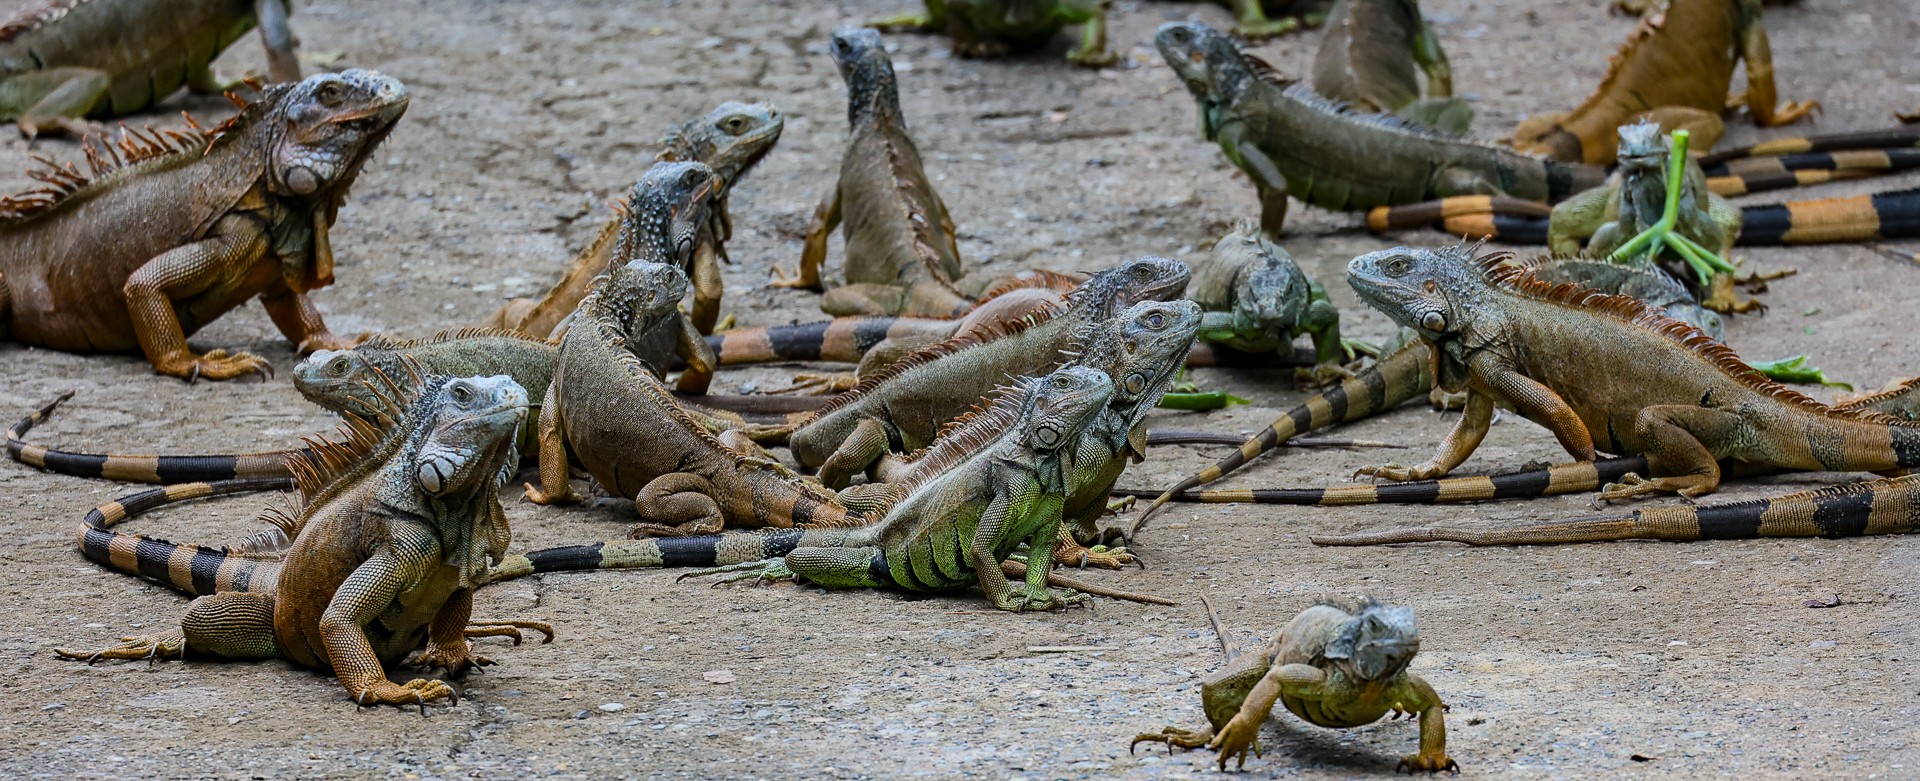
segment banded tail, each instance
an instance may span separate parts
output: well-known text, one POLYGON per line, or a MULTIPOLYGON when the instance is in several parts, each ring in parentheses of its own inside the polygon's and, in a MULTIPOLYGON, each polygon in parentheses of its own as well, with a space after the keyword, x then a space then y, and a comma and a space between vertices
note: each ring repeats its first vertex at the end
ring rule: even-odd
POLYGON ((1710 167, 1738 159, 1768 156, 1781 156, 1840 150, 1888 150, 1920 146, 1920 127, 1896 127, 1879 130, 1772 139, 1754 145, 1723 150, 1698 158, 1703 167, 1710 167))
POLYGON ((1862 178, 1920 168, 1920 149, 1871 150, 1848 149, 1834 152, 1818 152, 1772 157, 1741 158, 1706 170, 1709 190, 1724 197, 1862 178))
POLYGON ((1635 456, 1587 462, 1569 462, 1541 468, 1501 474, 1377 484, 1360 484, 1308 489, 1225 489, 1190 493, 1175 500, 1209 503, 1242 503, 1323 506, 1340 506, 1382 504, 1430 504, 1531 498, 1595 491, 1628 473, 1647 474, 1648 466, 1645 457, 1635 456))
MULTIPOLYGON (((1872 194, 1792 201, 1779 204, 1746 206, 1742 210, 1742 228, 1736 244, 1743 246, 1766 246, 1856 242, 1920 236, 1920 188, 1872 194)), ((1490 212, 1469 213, 1457 211, 1443 218, 1438 227, 1449 233, 1474 239, 1483 238, 1509 244, 1546 245, 1550 221, 1546 218, 1490 212)), ((1378 208, 1369 217, 1369 226, 1387 225, 1389 230, 1434 223, 1406 220, 1394 215, 1382 215, 1378 208)), ((1444 201, 1417 205, 1425 211, 1407 212, 1417 217, 1448 208, 1444 201)))
POLYGON ((620 540, 551 548, 508 556, 487 573, 486 582, 514 579, 532 574, 557 572, 652 568, 715 567, 781 557, 804 545, 828 545, 844 536, 846 529, 763 529, 706 535, 620 540))
MULTIPOLYGON (((253 555, 252 545, 217 547, 174 543, 163 540, 113 531, 112 526, 159 507, 182 501, 258 491, 286 491, 294 488, 292 478, 256 478, 209 482, 182 483, 132 494, 90 510, 83 520, 78 534, 78 550, 89 560, 122 573, 153 580, 195 597, 219 592, 257 590, 277 577, 277 563, 253 555)), ((278 537, 268 537, 265 542, 278 542, 278 537)))
POLYGON ((310 456, 311 450, 301 449, 234 454, 176 456, 78 453, 52 449, 24 441, 27 433, 35 426, 49 419, 59 406, 73 397, 74 392, 69 391, 17 422, 6 431, 7 456, 20 463, 63 475, 142 483, 166 484, 260 479, 286 479, 292 476, 289 459, 310 456))
POLYGON ((705 337, 721 366, 788 361, 822 361, 858 364, 867 351, 881 342, 900 334, 941 337, 955 328, 956 320, 879 316, 844 318, 788 325, 736 329, 705 337))
POLYGON ((1778 537, 1846 537, 1920 532, 1920 474, 1819 489, 1765 499, 1717 505, 1661 507, 1637 510, 1624 518, 1545 523, 1517 527, 1484 529, 1430 527, 1346 535, 1309 537, 1313 544, 1327 546, 1356 546, 1448 541, 1475 546, 1564 544, 1633 539, 1684 541, 1778 537))

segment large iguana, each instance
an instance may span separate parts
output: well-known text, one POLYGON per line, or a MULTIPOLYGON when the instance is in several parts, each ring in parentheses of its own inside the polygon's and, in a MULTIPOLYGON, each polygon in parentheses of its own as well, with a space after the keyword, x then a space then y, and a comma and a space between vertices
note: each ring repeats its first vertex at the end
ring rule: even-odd
POLYGON ((1836 471, 1880 471, 1920 466, 1920 426, 1881 413, 1834 409, 1766 379, 1725 347, 1689 325, 1671 320, 1629 297, 1600 294, 1575 285, 1548 286, 1520 268, 1498 268, 1505 254, 1476 257, 1468 247, 1428 250, 1401 247, 1360 256, 1349 265, 1349 280, 1361 299, 1438 346, 1440 387, 1467 392, 1466 413, 1433 457, 1412 468, 1391 464, 1362 468, 1361 473, 1396 480, 1442 477, 1472 454, 1486 433, 1496 403, 1507 405, 1550 430, 1575 460, 1592 461, 1600 448, 1621 455, 1646 454, 1651 478, 1631 473, 1599 493, 1609 500, 1667 491, 1694 498, 1716 490, 1723 459, 1784 469, 1836 471))
POLYGON ((1174 299, 1185 289, 1190 273, 1180 261, 1148 256, 1096 274, 1069 295, 1066 307, 1050 318, 1038 319, 1002 335, 952 341, 911 356, 864 380, 853 390, 837 396, 794 432, 789 441, 794 458, 803 466, 818 468, 822 483, 840 489, 887 452, 910 452, 931 443, 944 423, 964 413, 1007 377, 1039 376, 1066 362, 1093 325, 1140 301, 1174 299))
POLYGON ((1048 566, 1029 566, 1024 585, 1009 585, 1001 565, 1025 542, 1032 562, 1049 562, 1056 542, 1070 465, 1061 451, 1084 436, 1083 429, 1104 407, 1114 386, 1106 375, 1088 367, 1066 367, 1029 382, 1015 427, 1018 435, 998 439, 991 448, 973 452, 925 480, 903 485, 903 495, 873 524, 855 527, 766 530, 673 538, 608 542, 538 551, 508 558, 489 575, 490 581, 543 572, 590 569, 716 566, 722 571, 745 571, 729 579, 798 577, 829 587, 874 587, 947 592, 978 584, 995 607, 1011 611, 1055 609, 1087 600, 1081 593, 1049 591, 1048 566))
POLYGON ((527 395, 517 384, 504 377, 430 378, 409 408, 395 408, 387 431, 352 423, 347 441, 324 446, 324 458, 302 464, 297 481, 301 497, 298 511, 265 515, 272 528, 239 546, 217 548, 173 543, 114 532, 111 527, 150 505, 172 498, 219 493, 232 484, 190 484, 157 489, 98 508, 83 523, 78 547, 86 558, 128 574, 152 578, 196 597, 178 629, 134 637, 97 652, 57 650, 63 658, 83 660, 183 658, 188 652, 236 660, 282 658, 336 675, 354 703, 402 705, 458 698, 448 682, 423 678, 396 684, 386 672, 402 663, 446 670, 455 676, 492 662, 472 651, 470 637, 509 636, 519 643, 520 629, 537 629, 551 639, 551 627, 530 621, 471 621, 472 597, 490 563, 503 557, 511 536, 496 493, 515 464, 514 433, 527 413, 527 395))
POLYGON ((49 0, 0 20, 0 120, 17 120, 20 132, 29 139, 50 131, 86 136, 93 128, 81 118, 124 116, 152 106, 184 86, 195 92, 216 94, 237 85, 216 78, 211 64, 225 48, 258 24, 267 54, 271 79, 281 83, 301 80, 296 43, 288 24, 289 0, 49 0))
POLYGON ((92 157, 92 178, 69 166, 36 172, 48 187, 0 201, 0 339, 75 352, 143 351, 158 373, 185 378, 228 379, 269 368, 260 356, 222 350, 195 355, 186 338, 222 314, 258 296, 278 329, 303 352, 350 344, 329 332, 308 294, 333 282, 334 261, 328 236, 341 203, 372 150, 385 138, 408 105, 402 84, 373 71, 349 70, 267 88, 263 96, 213 133, 150 134, 92 157))
POLYGON ((1417 0, 1340 0, 1331 9, 1313 70, 1313 88, 1319 95, 1369 111, 1392 113, 1420 124, 1434 127, 1456 136, 1465 135, 1474 111, 1466 101, 1452 97, 1451 69, 1443 48, 1422 15, 1417 0), (1414 73, 1416 66, 1426 74, 1426 96, 1423 100, 1414 73))
POLYGON ((1327 728, 1346 729, 1370 724, 1389 714, 1419 716, 1420 751, 1399 760, 1398 771, 1458 771, 1457 763, 1446 752, 1444 713, 1449 709, 1429 683, 1407 669, 1420 647, 1412 608, 1383 606, 1369 597, 1354 603, 1320 602, 1297 615, 1264 648, 1245 648, 1229 641, 1210 602, 1203 600, 1226 659, 1225 666, 1202 679, 1201 698, 1210 726, 1199 731, 1171 727, 1134 737, 1130 749, 1145 741, 1189 748, 1204 746, 1218 750, 1218 767, 1224 771, 1228 761, 1237 758, 1242 770, 1248 751, 1259 754, 1258 733, 1276 702, 1308 723, 1327 728))
POLYGON ((1766 127, 1792 123, 1818 109, 1817 101, 1788 102, 1777 107, 1773 66, 1760 0, 1669 0, 1664 9, 1643 19, 1614 56, 1597 90, 1570 113, 1536 115, 1519 124, 1512 141, 1522 151, 1547 155, 1555 159, 1604 166, 1614 161, 1614 129, 1643 115, 1670 131, 1684 128, 1693 133, 1701 150, 1710 149, 1723 132, 1720 114, 1729 106, 1745 104, 1756 125, 1766 127), (1736 64, 1743 64, 1748 78, 1745 93, 1728 97, 1736 64))
POLYGON ((1030 50, 1044 45, 1065 26, 1081 24, 1080 45, 1066 54, 1068 61, 1091 67, 1103 67, 1118 62, 1120 57, 1107 47, 1106 18, 1113 0, 925 0, 925 13, 907 13, 873 22, 874 27, 888 31, 903 30, 944 33, 951 38, 955 55, 965 58, 999 57, 1013 51, 1030 50))
POLYGON ((830 51, 849 91, 850 138, 835 188, 818 206, 808 230, 799 266, 793 278, 774 268, 776 286, 819 290, 830 233, 844 224, 846 284, 828 290, 821 300, 821 309, 832 315, 876 314, 948 317, 969 309, 974 299, 957 284, 968 272, 956 248, 954 223, 923 167, 917 147, 907 133, 893 69, 878 32, 867 28, 843 28, 832 33, 830 51))
MULTIPOLYGON (((690 321, 701 334, 711 333, 716 322, 723 289, 719 262, 726 259, 725 242, 731 239, 732 223, 727 207, 728 194, 778 142, 785 122, 777 108, 768 103, 746 104, 726 101, 703 117, 671 128, 662 139, 657 162, 698 162, 707 165, 722 181, 713 201, 709 224, 695 242, 693 258, 687 266, 695 290, 690 321)), ((587 293, 595 277, 621 262, 612 255, 620 232, 629 218, 627 206, 619 206, 592 243, 572 261, 562 279, 540 299, 511 299, 482 324, 488 327, 513 329, 543 337, 549 336, 587 293)))
POLYGON ((1204 25, 1182 21, 1161 26, 1154 40, 1158 49, 1198 102, 1202 136, 1219 144, 1229 159, 1249 177, 1260 197, 1262 231, 1276 238, 1283 228, 1289 195, 1326 209, 1363 211, 1378 206, 1418 202, 1451 195, 1504 195, 1526 200, 1553 202, 1602 183, 1605 173, 1598 168, 1560 163, 1491 146, 1456 139, 1435 130, 1390 116, 1359 113, 1320 96, 1307 86, 1278 78, 1266 63, 1242 53, 1229 39, 1204 25))

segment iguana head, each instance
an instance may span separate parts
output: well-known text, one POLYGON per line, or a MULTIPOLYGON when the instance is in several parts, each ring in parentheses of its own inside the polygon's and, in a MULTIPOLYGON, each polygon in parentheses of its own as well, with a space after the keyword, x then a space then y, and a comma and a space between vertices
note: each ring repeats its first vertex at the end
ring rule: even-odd
POLYGON ((1220 37, 1219 33, 1208 26, 1194 22, 1172 22, 1161 26, 1155 34, 1155 46, 1171 68, 1196 100, 1207 100, 1210 91, 1209 74, 1206 62, 1206 53, 1214 38, 1220 37))
POLYGON ((610 270, 597 289, 601 308, 616 320, 621 333, 630 340, 637 340, 669 318, 679 316, 678 306, 690 290, 688 278, 678 267, 636 260, 610 270))
POLYGON ((878 31, 874 29, 844 27, 833 31, 828 49, 849 91, 849 122, 852 127, 862 127, 875 117, 882 114, 897 118, 901 117, 894 71, 878 31))
POLYGON ((1213 249, 1214 262, 1238 267, 1250 255, 1253 262, 1243 264, 1251 269, 1236 281, 1231 303, 1236 333, 1259 333, 1292 328, 1301 321, 1310 302, 1310 285, 1301 270, 1286 251, 1263 236, 1258 227, 1250 222, 1242 222, 1219 241, 1213 249))
POLYGON ((292 374, 295 388, 308 400, 335 413, 364 416, 381 409, 382 388, 388 381, 402 383, 409 382, 412 374, 397 354, 381 351, 352 349, 348 350, 317 350, 297 364, 292 374))
POLYGON ((1083 348, 1077 364, 1097 369, 1108 375, 1115 385, 1109 405, 1116 408, 1152 407, 1148 399, 1156 400, 1173 381, 1197 335, 1202 313, 1198 304, 1186 300, 1140 302, 1099 324, 1083 348))
POLYGON ((1399 324, 1419 331, 1423 337, 1434 340, 1465 331, 1476 317, 1498 317, 1498 311, 1483 301, 1492 289, 1472 256, 1473 248, 1462 246, 1435 250, 1399 247, 1358 256, 1349 263, 1347 280, 1362 300, 1399 324))
POLYGON ((1032 382, 1028 390, 1019 427, 1026 447, 1036 451, 1052 451, 1067 445, 1083 430, 1097 412, 1107 405, 1114 390, 1113 382, 1105 372, 1086 366, 1066 366, 1032 382))
POLYGON ((728 101, 701 118, 675 127, 661 139, 662 147, 655 160, 667 162, 701 162, 713 169, 729 186, 737 182, 775 146, 784 128, 784 120, 777 108, 768 102, 749 104, 728 101))
POLYGON ((1179 297, 1185 290, 1191 275, 1189 267, 1181 261, 1155 256, 1143 256, 1139 259, 1095 273, 1069 295, 1069 305, 1085 303, 1096 307, 1095 315, 1100 318, 1110 317, 1122 309, 1143 301, 1165 301, 1179 297))
POLYGON ((1367 599, 1361 612, 1343 625, 1325 647, 1324 655, 1333 665, 1350 678, 1365 681, 1377 681, 1393 677, 1404 671, 1418 652, 1420 643, 1413 610, 1406 607, 1386 607, 1371 599, 1367 599))
POLYGON ((638 261, 671 264, 684 270, 691 266, 700 230, 706 225, 715 201, 725 184, 712 169, 700 162, 660 162, 651 167, 630 191, 624 206, 625 212, 614 250, 614 258, 623 264, 638 261))
POLYGON ((518 462, 516 435, 530 408, 526 391, 509 376, 464 378, 428 377, 408 411, 409 431, 405 442, 383 470, 375 496, 388 511, 423 519, 437 528, 443 561, 460 569, 462 586, 469 586, 486 571, 495 513, 486 505, 497 502, 497 489, 510 478, 518 462))
POLYGON ((408 91, 399 81, 374 71, 351 69, 337 73, 319 73, 296 83, 269 87, 262 101, 273 136, 269 167, 270 182, 277 194, 305 197, 323 194, 342 195, 372 151, 384 139, 408 107, 408 91))
POLYGON ((1617 151, 1618 163, 1623 175, 1630 175, 1629 172, 1656 173, 1664 169, 1670 149, 1668 140, 1658 124, 1644 120, 1635 123, 1621 126, 1617 130, 1620 140, 1617 151))

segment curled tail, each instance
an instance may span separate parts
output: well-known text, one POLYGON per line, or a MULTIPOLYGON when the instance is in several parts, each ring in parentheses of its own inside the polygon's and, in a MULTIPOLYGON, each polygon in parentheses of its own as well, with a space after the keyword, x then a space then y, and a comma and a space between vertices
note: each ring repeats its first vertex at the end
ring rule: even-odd
POLYGON ((17 462, 56 473, 71 476, 156 484, 290 478, 292 474, 288 459, 311 454, 307 449, 258 452, 254 453, 180 456, 76 453, 51 449, 26 442, 24 438, 32 428, 50 418, 54 411, 75 394, 70 391, 18 421, 6 433, 7 455, 17 462))
POLYGON ((1594 491, 1628 473, 1645 474, 1648 468, 1645 457, 1635 456, 1588 462, 1570 462, 1536 469, 1486 476, 1473 476, 1378 484, 1361 484, 1309 489, 1230 489, 1195 492, 1185 495, 1182 500, 1209 503, 1245 503, 1324 506, 1341 506, 1379 504, 1430 504, 1530 498, 1594 491))
POLYGON ((1831 487, 1759 500, 1695 507, 1665 507, 1636 510, 1627 518, 1584 520, 1490 529, 1435 527, 1309 538, 1316 545, 1353 546, 1446 541, 1476 546, 1562 544, 1631 539, 1682 541, 1776 537, 1842 537, 1920 532, 1920 475, 1831 487))
MULTIPOLYGON (((253 545, 218 547, 184 544, 112 531, 113 526, 161 506, 187 500, 259 491, 291 490, 294 482, 289 478, 258 478, 176 484, 129 495, 90 510, 83 520, 78 534, 78 550, 89 560, 122 573, 154 580, 190 595, 200 596, 222 591, 260 590, 267 569, 277 572, 277 563, 251 557, 253 545)), ((283 541, 277 534, 264 539, 265 545, 283 541)))
POLYGON ((616 569, 700 567, 715 567, 781 557, 801 546, 830 545, 844 536, 845 529, 767 529, 709 535, 622 540, 550 548, 509 556, 487 573, 486 582, 512 579, 538 573, 616 569))

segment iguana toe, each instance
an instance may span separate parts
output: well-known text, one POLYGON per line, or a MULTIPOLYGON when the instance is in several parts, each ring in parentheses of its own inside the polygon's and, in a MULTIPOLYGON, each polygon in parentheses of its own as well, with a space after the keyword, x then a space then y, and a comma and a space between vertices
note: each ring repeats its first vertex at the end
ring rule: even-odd
POLYGON ((119 644, 101 650, 89 652, 55 649, 55 653, 58 657, 69 660, 84 661, 90 665, 107 660, 143 660, 155 661, 171 657, 184 659, 185 641, 183 633, 177 631, 159 634, 121 637, 119 644))
POLYGON ((820 291, 823 287, 816 274, 811 280, 804 272, 796 271, 791 275, 776 265, 770 269, 771 278, 770 287, 820 291))
POLYGON ((584 497, 573 491, 570 484, 564 492, 548 493, 530 483, 524 483, 523 498, 537 505, 576 504, 584 501, 584 497))
POLYGON ((522 630, 538 631, 543 634, 542 644, 550 644, 556 635, 550 623, 530 620, 484 620, 471 622, 464 631, 464 636, 470 639, 489 637, 510 637, 515 645, 520 645, 524 640, 522 630))
POLYGON ((1415 772, 1422 771, 1430 773, 1445 771, 1458 774, 1459 770, 1458 764, 1444 752, 1431 754, 1423 753, 1403 757, 1396 768, 1396 772, 1415 772))
POLYGON ((828 395, 849 391, 859 383, 858 376, 852 373, 839 373, 821 374, 799 373, 794 375, 788 387, 768 392, 771 395, 828 395))
POLYGON ((428 647, 417 652, 403 663, 403 667, 411 668, 443 670, 449 676, 460 676, 471 670, 494 664, 492 660, 484 656, 472 653, 470 643, 462 641, 463 648, 428 647))
POLYGON ((266 359, 244 352, 229 353, 223 349, 216 349, 189 360, 156 364, 156 372, 185 379, 191 383, 203 378, 213 381, 223 381, 259 372, 269 379, 273 376, 272 366, 266 359))
POLYGON ((1213 737, 1213 733, 1210 729, 1200 731, 1188 730, 1170 726, 1157 733, 1140 733, 1129 743, 1129 753, 1133 753, 1134 747, 1143 742, 1165 743, 1170 756, 1175 748, 1191 749, 1205 746, 1213 737))
POLYGON ((353 695, 352 699, 360 706, 392 705, 397 707, 416 704, 421 705, 448 698, 455 705, 458 701, 458 695, 450 684, 442 680, 414 679, 403 685, 383 680, 353 695))

